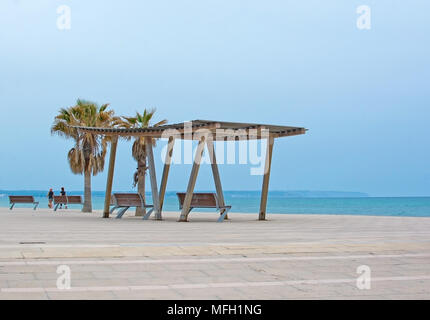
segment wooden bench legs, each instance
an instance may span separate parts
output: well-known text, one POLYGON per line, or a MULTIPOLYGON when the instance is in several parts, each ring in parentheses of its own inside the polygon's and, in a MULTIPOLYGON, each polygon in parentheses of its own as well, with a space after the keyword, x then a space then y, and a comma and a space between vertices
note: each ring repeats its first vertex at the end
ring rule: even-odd
POLYGON ((148 211, 147 212, 143 217, 143 220, 148 220, 150 216, 154 210, 154 208, 152 208, 148 211))
MULTIPOLYGON (((34 207, 33 206, 33 210, 36 210, 39 204, 39 202, 36 202, 32 203, 34 207)), ((10 205, 10 209, 11 211, 14 207, 16 203, 12 203, 11 207, 10 205)))
POLYGON ((67 203, 57 203, 54 208, 54 211, 58 211, 57 210, 60 205, 65 205, 66 210, 67 208, 67 203))
POLYGON ((116 219, 121 219, 124 214, 130 207, 131 206, 114 206, 109 212, 109 214, 111 214, 117 209, 122 208, 117 214, 116 219))
POLYGON ((124 214, 130 207, 128 206, 124 207, 119 207, 123 209, 119 210, 118 215, 117 213, 116 219, 121 219, 124 214))
MULTIPOLYGON (((121 219, 125 212, 130 208, 129 206, 121 207, 116 206, 111 209, 109 213, 112 214, 114 210, 121 208, 122 208, 117 214, 116 219, 121 219)), ((226 206, 218 209, 222 210, 220 211, 224 210, 224 211, 220 216, 217 221, 218 222, 223 222, 228 213, 231 208, 231 206, 226 206)), ((148 207, 151 209, 147 211, 147 213, 143 216, 143 220, 148 220, 151 215, 154 211, 154 208, 152 207, 148 207)), ((193 208, 190 208, 188 211, 187 215, 190 213, 193 208)))
MULTIPOLYGON (((217 222, 223 222, 225 219, 228 213, 231 208, 231 206, 225 206, 218 208, 222 213, 218 219, 217 222)), ((188 216, 188 214, 195 208, 191 207, 188 211, 187 214, 187 218, 188 216)))
MULTIPOLYGON (((115 211, 114 210, 122 208, 119 210, 117 214, 116 219, 121 219, 122 217, 125 213, 131 206, 114 206, 109 212, 109 214, 111 214, 115 211)), ((147 209, 150 208, 150 210, 143 216, 143 220, 147 220, 150 216, 154 210, 154 208, 152 205, 148 205, 144 207, 147 209)))
POLYGON ((228 212, 231 208, 231 206, 226 206, 219 209, 224 210, 224 211, 220 216, 217 221, 218 222, 223 222, 225 218, 226 217, 228 212))

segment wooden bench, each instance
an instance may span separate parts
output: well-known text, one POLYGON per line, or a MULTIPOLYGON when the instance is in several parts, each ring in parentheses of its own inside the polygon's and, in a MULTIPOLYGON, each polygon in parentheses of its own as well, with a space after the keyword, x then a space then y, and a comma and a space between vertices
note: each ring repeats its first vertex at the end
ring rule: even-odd
MULTIPOLYGON (((221 214, 217 222, 222 222, 230 209, 231 209, 231 206, 219 206, 218 199, 215 193, 193 193, 190 208, 188 213, 195 208, 214 208, 220 211, 221 214)), ((179 208, 182 210, 185 199, 186 193, 177 193, 179 201, 179 208)))
POLYGON ((136 193, 114 193, 112 197, 114 206, 110 211, 110 215, 117 209, 122 208, 118 212, 116 218, 119 220, 130 207, 134 207, 151 208, 144 217, 149 217, 153 210, 153 205, 146 205, 144 198, 140 194, 136 193))
POLYGON ((54 202, 55 208, 54 206, 54 211, 57 211, 59 205, 66 205, 66 206, 70 204, 78 204, 82 205, 83 204, 81 196, 76 196, 70 195, 72 196, 54 196, 54 202))
POLYGON ((39 203, 40 202, 35 201, 33 196, 9 196, 9 200, 11 205, 10 210, 12 210, 16 203, 17 204, 33 204, 34 206, 33 210, 34 209, 35 211, 37 207, 39 203))

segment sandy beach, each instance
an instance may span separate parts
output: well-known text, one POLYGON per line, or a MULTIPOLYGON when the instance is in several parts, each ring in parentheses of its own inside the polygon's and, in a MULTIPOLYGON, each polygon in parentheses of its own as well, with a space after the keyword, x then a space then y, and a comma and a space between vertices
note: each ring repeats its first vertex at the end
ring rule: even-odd
POLYGON ((56 212, 43 208, 36 210, 15 208, 12 212, 7 208, 0 208, 0 299, 430 299, 430 218, 329 215, 292 215, 268 214, 268 221, 257 221, 257 214, 230 214, 231 220, 216 224, 216 213, 191 213, 189 223, 178 223, 179 212, 165 212, 163 221, 143 221, 130 212, 121 220, 101 218, 101 213, 84 214, 77 210, 60 210, 56 212), (57 267, 65 264, 71 271, 71 289, 57 289, 57 267), (371 288, 357 287, 358 266, 367 266, 371 272, 371 288))

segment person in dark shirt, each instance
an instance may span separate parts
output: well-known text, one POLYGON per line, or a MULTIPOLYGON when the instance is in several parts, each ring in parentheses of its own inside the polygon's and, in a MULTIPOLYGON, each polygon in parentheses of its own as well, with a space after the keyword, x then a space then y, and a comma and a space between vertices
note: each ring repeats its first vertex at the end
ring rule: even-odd
POLYGON ((47 193, 48 201, 48 207, 51 208, 53 207, 52 201, 53 202, 54 193, 52 188, 50 188, 48 194, 47 193))
MULTIPOLYGON (((66 196, 66 192, 64 188, 65 187, 61 187, 60 195, 62 196, 66 196)), ((62 208, 62 204, 60 204, 60 210, 62 208)), ((67 205, 65 205, 65 209, 67 209, 67 205)))

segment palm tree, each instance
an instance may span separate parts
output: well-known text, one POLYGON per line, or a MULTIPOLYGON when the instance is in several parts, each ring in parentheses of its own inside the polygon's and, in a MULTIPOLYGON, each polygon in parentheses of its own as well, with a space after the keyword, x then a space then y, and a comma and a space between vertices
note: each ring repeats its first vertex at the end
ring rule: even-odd
POLYGON ((100 106, 92 102, 78 99, 75 106, 60 109, 59 114, 55 117, 54 122, 51 128, 51 133, 59 135, 74 140, 75 145, 68 153, 68 160, 71 170, 75 174, 84 174, 84 199, 83 212, 92 212, 91 187, 91 175, 96 175, 103 170, 107 147, 107 143, 110 139, 109 137, 83 132, 72 126, 99 127, 111 127, 118 118, 114 117, 114 111, 107 109, 109 104, 104 104, 100 106))
MULTIPOLYGON (((136 160, 137 164, 137 169, 133 177, 133 187, 137 186, 139 195, 140 193, 143 198, 145 198, 145 179, 147 167, 147 160, 145 137, 136 137, 132 147, 132 157, 136 160)), ((122 117, 122 120, 115 123, 120 127, 127 128, 146 128, 150 126, 150 122, 156 110, 154 109, 149 110, 149 111, 145 109, 142 115, 137 111, 135 117, 122 117)), ((136 216, 140 216, 146 213, 143 208, 137 207, 136 210, 136 216)), ((151 126, 159 126, 167 123, 167 120, 163 120, 156 123, 151 126)), ((153 145, 155 145, 155 139, 152 140, 153 145)))

